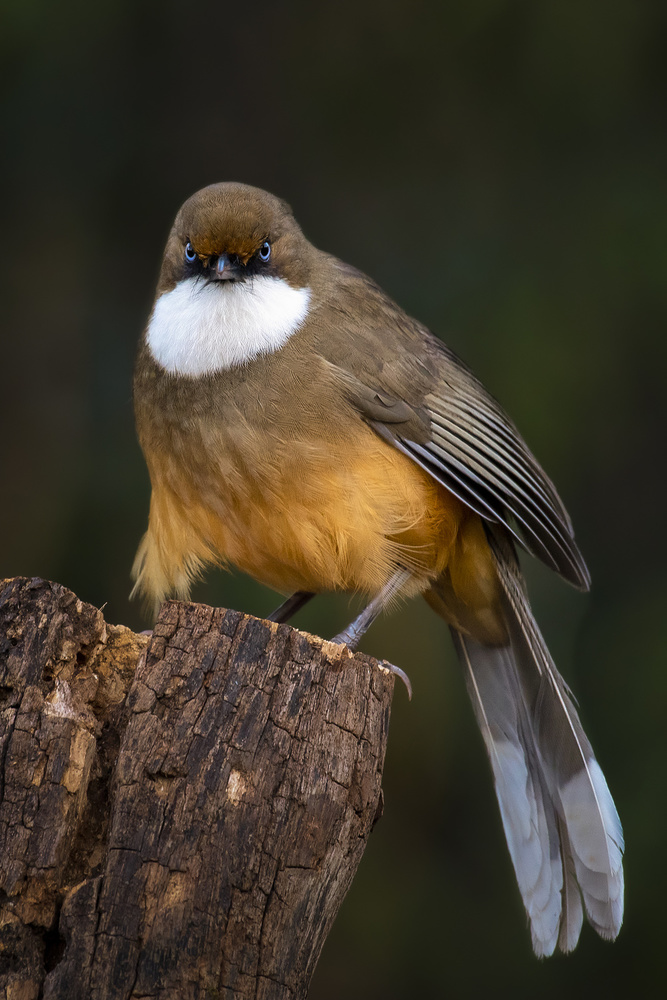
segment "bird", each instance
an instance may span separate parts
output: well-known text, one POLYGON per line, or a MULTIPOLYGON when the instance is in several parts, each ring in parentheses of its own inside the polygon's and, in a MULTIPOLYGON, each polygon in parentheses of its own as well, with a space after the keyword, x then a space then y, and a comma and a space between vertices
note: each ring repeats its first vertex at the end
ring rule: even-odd
POLYGON ((577 589, 589 590, 590 577, 567 512, 555 488, 502 407, 453 351, 418 321, 408 316, 369 276, 309 243, 285 200, 246 184, 222 181, 198 190, 179 209, 166 243, 154 303, 138 349, 134 380, 135 423, 152 484, 148 524, 133 566, 134 591, 157 608, 169 595, 187 600, 192 583, 208 565, 234 565, 287 598, 271 619, 283 622, 316 593, 350 590, 368 601, 358 618, 333 640, 354 648, 374 618, 400 598, 420 595, 448 625, 488 755, 509 852, 530 927, 534 952, 541 957, 575 948, 585 917, 602 938, 615 939, 623 921, 623 830, 612 796, 580 721, 570 689, 557 670, 531 610, 517 550, 534 555, 577 589))

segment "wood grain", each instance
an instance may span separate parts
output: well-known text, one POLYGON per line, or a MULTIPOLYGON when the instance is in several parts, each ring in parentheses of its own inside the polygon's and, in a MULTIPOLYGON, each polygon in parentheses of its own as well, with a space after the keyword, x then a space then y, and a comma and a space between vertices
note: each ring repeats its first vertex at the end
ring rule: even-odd
POLYGON ((0 983, 11 1000, 46 998, 305 998, 320 950, 359 863, 379 806, 393 679, 375 660, 301 632, 232 611, 176 602, 164 605, 151 639, 105 623, 102 614, 59 585, 19 578, 0 585, 0 983))

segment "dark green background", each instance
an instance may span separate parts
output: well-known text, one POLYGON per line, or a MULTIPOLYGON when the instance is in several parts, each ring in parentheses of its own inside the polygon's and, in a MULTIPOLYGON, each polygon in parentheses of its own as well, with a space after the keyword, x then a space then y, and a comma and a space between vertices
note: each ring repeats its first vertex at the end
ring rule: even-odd
MULTIPOLYGON (((385 775, 386 808, 315 975, 313 999, 510 995, 521 998, 653 996, 664 980, 666 619, 664 509, 667 227, 666 4, 636 0, 513 2, 494 0, 186 4, 182 2, 3 0, 0 45, 2 73, 2 385, 0 573, 38 575, 58 580, 104 610, 108 620, 145 628, 139 610, 128 603, 129 568, 147 516, 148 481, 133 433, 130 387, 134 348, 151 303, 163 242, 179 203, 205 183, 229 178, 261 185, 288 199, 311 240, 365 270, 460 352, 511 412, 568 503, 595 585, 584 597, 537 567, 529 570, 536 611, 558 661, 580 700, 584 719, 620 809, 627 836, 627 918, 617 944, 602 944, 587 926, 576 954, 539 963, 533 958, 491 788, 489 771, 443 624, 416 602, 373 628, 363 647, 408 669, 415 689, 412 705, 397 688, 385 775)), ((245 580, 216 571, 196 593, 199 599, 264 614, 277 597, 245 580)), ((349 617, 347 598, 324 598, 297 619, 306 628, 332 635, 349 617)))

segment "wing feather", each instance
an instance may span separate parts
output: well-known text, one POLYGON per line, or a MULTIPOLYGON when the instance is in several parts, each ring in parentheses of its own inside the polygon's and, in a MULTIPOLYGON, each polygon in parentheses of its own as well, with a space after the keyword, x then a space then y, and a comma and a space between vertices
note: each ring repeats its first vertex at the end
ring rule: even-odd
POLYGON ((347 397, 375 431, 409 457, 490 523, 501 523, 517 542, 577 587, 588 589, 591 578, 574 538, 571 520, 554 486, 503 409, 453 353, 423 329, 414 328, 414 337, 422 336, 423 358, 415 356, 409 369, 404 353, 396 363, 383 366, 378 375, 378 384, 365 384, 344 367, 332 365, 347 397))

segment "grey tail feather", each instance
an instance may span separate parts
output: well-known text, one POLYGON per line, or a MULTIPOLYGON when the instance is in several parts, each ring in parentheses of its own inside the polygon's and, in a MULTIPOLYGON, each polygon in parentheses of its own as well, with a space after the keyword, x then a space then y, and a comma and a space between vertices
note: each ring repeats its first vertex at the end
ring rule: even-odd
POLYGON ((567 953, 574 949, 578 941, 583 921, 583 911, 581 894, 577 880, 576 870, 568 835, 564 823, 560 820, 559 825, 561 852, 563 863, 563 875, 562 908, 558 946, 561 951, 567 953))
POLYGON ((549 956, 557 948, 570 952, 578 941, 583 919, 582 901, 589 922, 604 939, 617 937, 623 917, 623 834, 616 808, 566 687, 551 658, 531 612, 511 542, 496 534, 490 540, 501 584, 510 644, 502 647, 488 647, 452 628, 453 637, 465 674, 468 689, 489 756, 504 829, 519 887, 530 921, 534 950, 538 956, 549 956))

